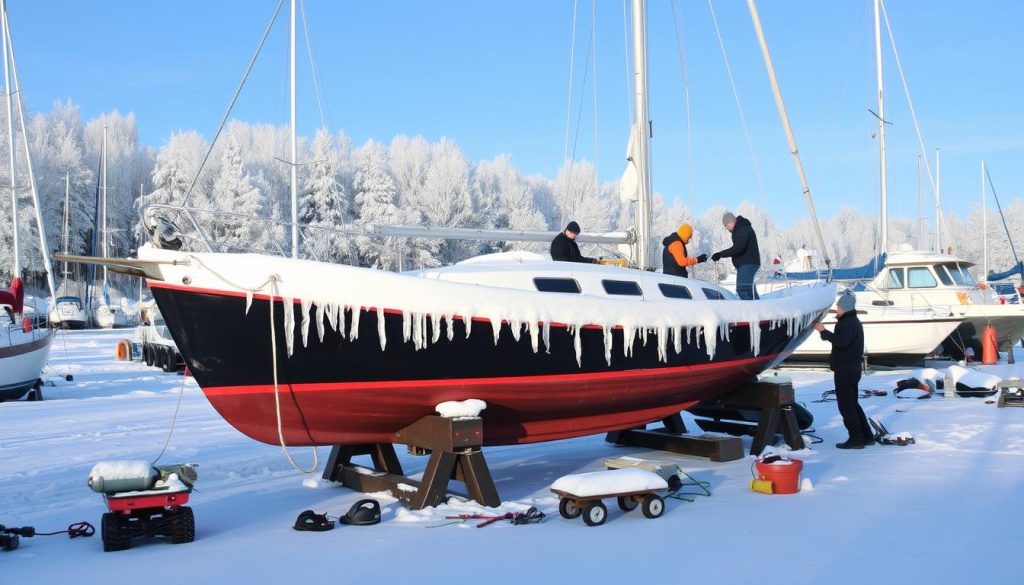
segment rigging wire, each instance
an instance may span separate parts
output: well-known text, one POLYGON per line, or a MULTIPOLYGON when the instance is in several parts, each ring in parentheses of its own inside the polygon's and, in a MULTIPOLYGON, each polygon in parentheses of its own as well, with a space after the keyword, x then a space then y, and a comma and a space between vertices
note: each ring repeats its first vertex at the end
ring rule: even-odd
POLYGON ((686 120, 687 142, 687 163, 689 204, 691 216, 695 217, 694 200, 694 176, 693 153, 693 133, 691 115, 691 107, 688 74, 686 66, 684 42, 685 31, 682 30, 676 17, 676 5, 675 0, 671 0, 671 9, 678 55, 683 82, 686 120))
POLYGON ((572 32, 571 37, 567 98, 567 109, 565 131, 563 155, 563 163, 568 160, 569 144, 569 134, 571 122, 571 116, 573 89, 574 62, 576 39, 576 33, 578 0, 575 0, 573 4, 572 32))
POLYGON ((1014 258, 1014 266, 1020 266, 1020 261, 1016 251, 1015 246, 1003 213, 994 184, 992 180, 987 165, 984 169, 987 180, 992 192, 993 197, 997 205, 1001 220, 1009 242, 1014 258))
POLYGON ((583 78, 581 85, 581 91, 579 101, 579 105, 573 141, 572 152, 571 157, 567 160, 575 162, 576 158, 576 153, 583 112, 583 104, 585 97, 585 91, 590 69, 589 65, 591 53, 594 47, 591 41, 588 45, 583 78))
MULTIPOLYGON (((592 12, 591 43, 594 48, 592 54, 592 67, 593 71, 592 78, 593 109, 594 127, 593 137, 594 141, 594 148, 593 155, 594 159, 595 175, 597 174, 599 167, 598 163, 599 159, 598 155, 600 142, 599 137, 598 107, 597 50, 596 36, 597 0, 592 0, 592 12)), ((597 188, 600 189, 600 185, 597 181, 597 188)))
POLYGON ((330 116, 325 116, 325 109, 323 104, 326 99, 325 94, 323 101, 321 97, 321 89, 317 72, 318 70, 313 52, 313 44, 309 30, 308 23, 305 11, 305 4, 304 0, 300 0, 299 4, 304 34, 306 42, 307 54, 309 59, 314 87, 314 94, 316 98, 319 113, 321 121, 321 129, 328 130, 327 119, 330 116))
POLYGON ((627 8, 627 4, 628 0, 623 0, 623 33, 625 64, 625 82, 624 87, 627 95, 625 100, 627 112, 626 124, 627 128, 631 127, 634 118, 632 95, 632 89, 633 81, 630 70, 631 56, 628 27, 629 20, 627 8))
POLYGON ((185 206, 197 182, 200 175, 212 152, 217 141, 220 136, 245 83, 248 78, 276 20, 285 0, 280 0, 267 26, 229 105, 223 116, 219 126, 209 147, 186 192, 181 205, 185 206))

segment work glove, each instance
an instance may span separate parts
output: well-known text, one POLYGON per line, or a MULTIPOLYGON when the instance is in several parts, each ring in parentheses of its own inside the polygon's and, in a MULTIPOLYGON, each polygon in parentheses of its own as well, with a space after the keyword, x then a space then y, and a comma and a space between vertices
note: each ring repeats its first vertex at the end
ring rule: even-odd
POLYGON ((703 263, 707 261, 709 257, 705 254, 700 254, 697 258, 697 262, 699 263, 703 263))
POLYGON ((713 253, 711 257, 712 261, 717 262, 722 258, 720 251, 715 253, 713 253))

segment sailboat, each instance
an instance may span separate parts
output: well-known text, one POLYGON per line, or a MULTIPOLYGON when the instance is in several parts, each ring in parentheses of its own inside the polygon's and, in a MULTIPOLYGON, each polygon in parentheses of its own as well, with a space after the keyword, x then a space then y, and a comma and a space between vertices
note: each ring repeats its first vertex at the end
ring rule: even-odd
MULTIPOLYGON (((16 192, 14 110, 12 103, 17 92, 18 78, 8 20, 6 1, 2 0, 0 4, 4 65, 9 161, 13 260, 12 281, 6 289, 0 289, 0 374, 0 402, 20 398, 37 385, 48 357, 52 340, 52 333, 43 320, 33 319, 25 310, 25 289, 20 277, 22 273, 21 252, 18 231, 18 198, 16 192)), ((39 198, 36 188, 27 140, 24 144, 27 166, 44 265, 51 296, 54 289, 49 260, 44 254, 47 249, 44 225, 41 218, 39 198)), ((19 97, 18 111, 23 136, 25 134, 24 111, 19 97)))
MULTIPOLYGON (((88 324, 88 315, 81 297, 70 293, 69 263, 64 261, 63 282, 60 287, 49 311, 49 322, 52 327, 71 329, 82 329, 88 324)), ((68 255, 70 203, 69 191, 70 181, 69 174, 66 174, 65 189, 65 196, 62 238, 64 254, 68 255)))
MULTIPOLYGON (((128 321, 124 310, 112 303, 108 279, 108 270, 104 266, 103 273, 103 282, 100 292, 100 296, 93 300, 92 319, 96 327, 108 329, 128 327, 128 321)), ((101 249, 104 257, 109 255, 108 251, 109 237, 107 225, 107 129, 104 125, 101 152, 101 203, 99 208, 100 224, 98 230, 101 240, 101 249)))
MULTIPOLYGON (((484 400, 484 445, 543 442, 641 426, 733 389, 782 360, 808 336, 835 297, 835 285, 811 286, 792 296, 746 302, 714 283, 651 272, 649 201, 651 197, 646 78, 646 1, 633 0, 636 105, 632 139, 639 194, 637 236, 632 268, 558 262, 526 253, 478 258, 444 268, 400 273, 298 259, 294 106, 292 110, 292 257, 220 252, 201 230, 187 236, 159 215, 148 212, 143 220, 153 239, 132 259, 100 259, 112 270, 146 277, 170 332, 205 395, 228 422, 255 440, 281 445, 332 445, 395 442, 395 432, 433 412, 440 402, 470 399, 484 400), (183 249, 198 242, 199 252, 183 249)), ((198 227, 187 207, 180 211, 198 227)))

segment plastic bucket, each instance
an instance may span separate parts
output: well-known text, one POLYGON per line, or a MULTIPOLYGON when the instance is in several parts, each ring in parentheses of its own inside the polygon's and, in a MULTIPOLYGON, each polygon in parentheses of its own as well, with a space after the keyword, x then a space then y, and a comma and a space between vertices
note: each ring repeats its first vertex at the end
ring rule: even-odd
POLYGON ((759 459, 756 463, 756 468, 759 479, 773 482, 773 494, 792 494, 800 491, 800 476, 803 464, 800 459, 789 459, 788 463, 781 461, 769 464, 762 463, 759 459))

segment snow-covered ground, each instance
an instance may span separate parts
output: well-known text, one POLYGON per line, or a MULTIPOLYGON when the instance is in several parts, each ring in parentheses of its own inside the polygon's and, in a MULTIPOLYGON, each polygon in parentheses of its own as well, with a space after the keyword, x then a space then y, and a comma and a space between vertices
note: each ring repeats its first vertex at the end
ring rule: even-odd
MULTIPOLYGON (((812 403, 833 386, 828 372, 792 373, 799 399, 815 414, 817 433, 825 442, 791 455, 804 460, 805 489, 800 494, 771 496, 749 490, 753 457, 726 463, 606 444, 602 435, 539 445, 488 448, 484 451, 503 501, 500 513, 536 506, 548 515, 543 524, 515 526, 503 521, 478 529, 473 522, 447 524, 446 515, 469 512, 495 513, 468 502, 413 512, 382 496, 383 522, 371 527, 340 526, 326 533, 293 531, 294 518, 306 508, 338 517, 364 495, 347 489, 295 471, 279 449, 246 438, 219 418, 192 379, 114 359, 116 342, 126 331, 86 331, 57 336, 47 374, 57 385, 44 387, 45 401, 0 403, 0 524, 54 532, 83 519, 97 525, 105 508, 101 497, 85 484, 94 463, 106 460, 153 460, 163 448, 184 385, 175 430, 161 463, 198 462, 199 479, 191 501, 196 520, 196 542, 186 544, 136 540, 129 551, 104 553, 99 537, 68 539, 65 535, 22 538, 19 550, 0 553, 0 573, 7 582, 102 582, 124 579, 148 583, 366 582, 371 578, 425 582, 526 582, 881 583, 1019 583, 1018 559, 1024 532, 1024 408, 999 408, 978 398, 895 399, 891 392, 897 380, 909 377, 909 369, 865 376, 860 389, 890 390, 889 395, 860 400, 868 416, 878 417, 892 433, 910 432, 918 443, 910 446, 873 446, 861 451, 839 451, 833 445, 846 438, 834 402, 812 403), (667 498, 665 515, 652 521, 637 511, 624 513, 609 499, 609 521, 599 528, 560 518, 550 484, 562 475, 601 470, 603 458, 627 455, 676 462, 697 480, 709 482, 712 495, 687 502, 667 498), (71 384, 56 376, 70 371, 76 378, 71 384)), ((1024 366, 988 366, 984 371, 1004 377, 1024 376, 1024 366)), ((421 474, 427 458, 400 454, 405 470, 421 474)), ((291 450, 300 466, 312 463, 311 449, 291 450)), ((319 449, 321 466, 330 449, 319 449)))

